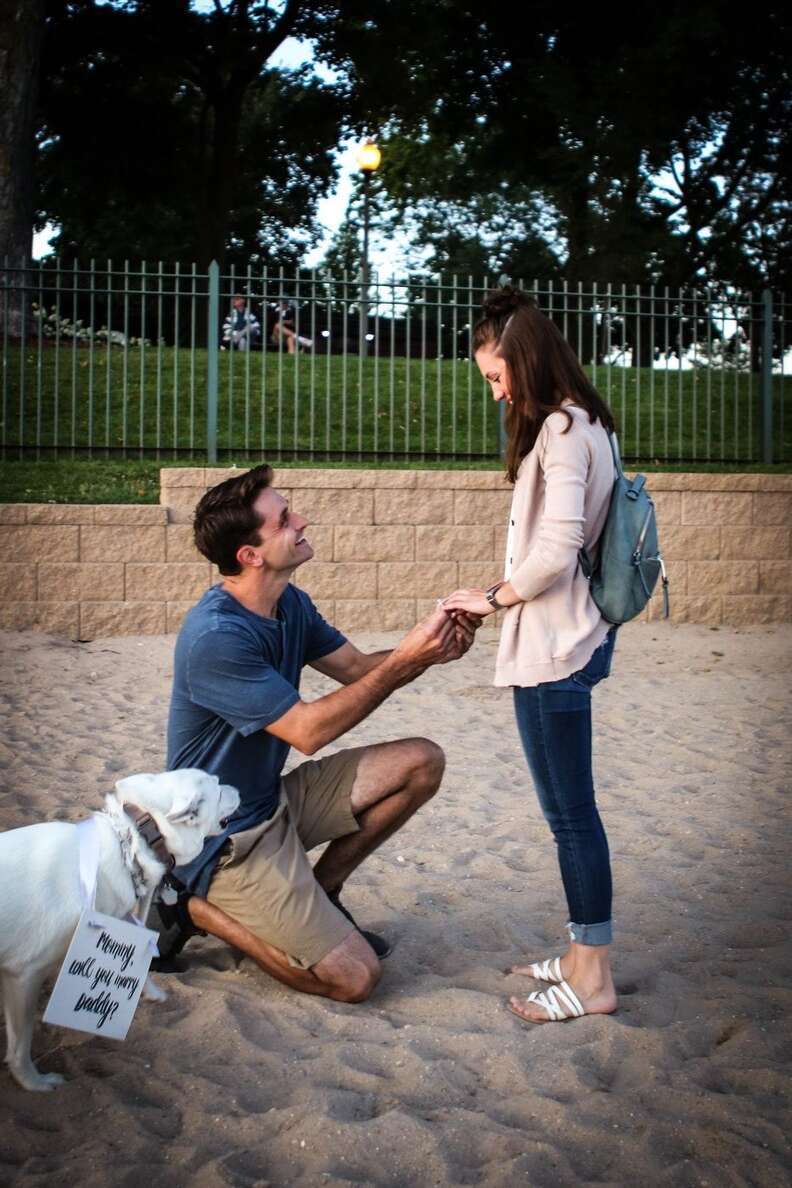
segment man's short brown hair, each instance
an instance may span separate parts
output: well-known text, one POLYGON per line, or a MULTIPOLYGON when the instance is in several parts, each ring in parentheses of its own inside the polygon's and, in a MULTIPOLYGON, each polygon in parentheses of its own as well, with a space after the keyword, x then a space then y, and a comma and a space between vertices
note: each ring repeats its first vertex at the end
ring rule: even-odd
POLYGON ((194 537, 196 546, 201 553, 217 566, 224 576, 238 575, 242 570, 236 555, 239 548, 246 544, 255 545, 260 544, 259 529, 262 521, 252 507, 260 491, 270 486, 273 478, 272 466, 262 464, 240 475, 228 479, 207 491, 197 505, 194 520, 194 537))

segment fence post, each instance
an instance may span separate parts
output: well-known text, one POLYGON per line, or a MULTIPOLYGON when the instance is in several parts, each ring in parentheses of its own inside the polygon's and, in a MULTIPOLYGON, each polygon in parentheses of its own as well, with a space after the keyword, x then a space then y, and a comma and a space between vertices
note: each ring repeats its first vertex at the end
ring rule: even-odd
POLYGON ((217 460, 218 383, 219 357, 219 320, 220 302, 219 298, 220 274, 218 261, 214 260, 209 264, 208 275, 209 294, 208 307, 207 348, 207 414, 206 443, 207 461, 214 464, 217 460))
POLYGON ((761 455, 763 464, 773 463, 773 419, 772 396, 772 321, 773 311, 772 292, 766 288, 762 294, 762 327, 761 378, 761 455))

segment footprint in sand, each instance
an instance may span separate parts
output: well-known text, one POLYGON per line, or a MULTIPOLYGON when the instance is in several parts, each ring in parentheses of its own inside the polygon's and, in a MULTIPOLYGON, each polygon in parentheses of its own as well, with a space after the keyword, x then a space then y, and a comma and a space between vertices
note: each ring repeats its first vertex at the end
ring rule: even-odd
POLYGON ((744 927, 731 930, 724 938, 726 943, 729 947, 740 949, 762 949, 776 945, 787 939, 788 933, 783 927, 769 924, 752 923, 744 927))
POLYGON ((345 1052, 341 1057, 341 1061, 348 1069, 365 1077, 372 1077, 382 1080, 389 1078, 391 1073, 388 1063, 379 1053, 364 1051, 359 1047, 345 1052))
MULTIPOLYGON (((362 1093, 325 1085, 324 1090, 325 1099, 324 1104, 324 1113, 326 1117, 334 1121, 345 1123, 356 1123, 369 1121, 375 1118, 382 1112, 378 1104, 377 1098, 371 1093, 362 1093)), ((317 1084, 317 1088, 322 1088, 321 1084, 317 1084)))

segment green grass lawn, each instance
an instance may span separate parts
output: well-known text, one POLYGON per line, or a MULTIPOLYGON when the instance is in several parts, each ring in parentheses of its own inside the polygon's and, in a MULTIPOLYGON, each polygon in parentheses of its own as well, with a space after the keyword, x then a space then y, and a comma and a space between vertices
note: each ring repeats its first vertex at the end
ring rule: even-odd
MULTIPOLYGON (((60 350, 7 348, 2 360, 2 439, 6 448, 0 490, 3 500, 146 501, 157 499, 159 466, 202 464, 205 458, 207 352, 156 346, 88 350, 63 343, 60 350)), ((467 361, 383 359, 334 356, 224 353, 219 355, 218 460, 241 465, 265 459, 277 463, 412 465, 499 465, 498 413, 476 370, 467 361)), ((759 458, 759 376, 748 374, 608 368, 586 369, 615 412, 624 457, 660 469, 725 468, 748 469, 749 460, 759 458)), ((792 463, 792 378, 774 380, 775 449, 777 458, 792 463)))
MULTIPOLYGON (((221 353, 219 358, 218 449, 285 457, 351 454, 498 456, 498 413, 484 393, 478 372, 473 376, 467 363, 311 355, 289 356, 271 352, 221 353)), ((134 449, 195 452, 206 448, 207 352, 164 347, 95 349, 64 347, 58 352, 46 345, 42 352, 9 350, 3 380, 4 442, 24 446, 83 448, 92 443, 97 450, 134 449)))
MULTIPOLYGON (((6 460, 0 466, 0 503, 27 502, 85 503, 157 503, 159 499, 159 482, 160 468, 167 465, 202 466, 206 461, 205 456, 197 455, 193 458, 181 456, 175 464, 171 459, 135 459, 75 458, 6 460)), ((496 459, 484 462, 441 462, 413 463, 401 461, 383 463, 387 468, 408 469, 415 467, 441 469, 501 469, 501 463, 496 459)), ((240 467, 256 465, 265 460, 259 453, 248 457, 236 455, 233 462, 240 467)), ((323 467, 345 468, 351 465, 371 468, 371 463, 334 461, 317 463, 323 467)), ((286 461, 277 465, 298 467, 304 463, 286 461)))

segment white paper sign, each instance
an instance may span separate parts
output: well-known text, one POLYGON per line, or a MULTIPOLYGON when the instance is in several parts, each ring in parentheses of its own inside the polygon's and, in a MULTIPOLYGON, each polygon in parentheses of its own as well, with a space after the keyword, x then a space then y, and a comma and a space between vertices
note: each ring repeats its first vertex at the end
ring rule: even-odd
POLYGON ((125 1039, 136 1010, 156 946, 157 933, 136 924, 105 915, 89 908, 82 913, 43 1016, 45 1022, 119 1040, 125 1039))

